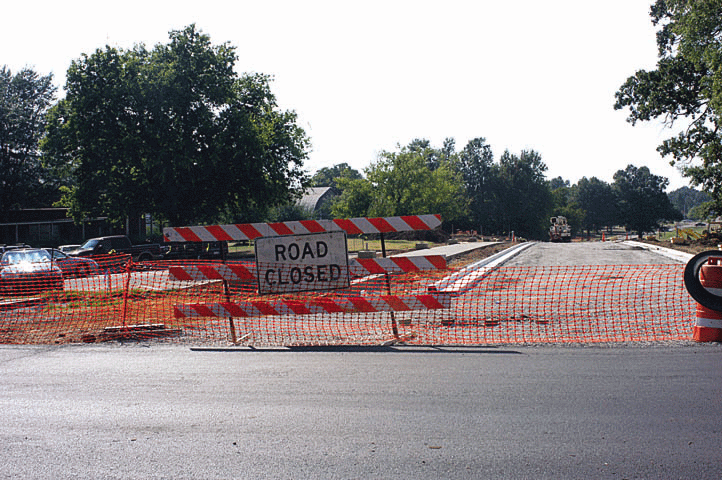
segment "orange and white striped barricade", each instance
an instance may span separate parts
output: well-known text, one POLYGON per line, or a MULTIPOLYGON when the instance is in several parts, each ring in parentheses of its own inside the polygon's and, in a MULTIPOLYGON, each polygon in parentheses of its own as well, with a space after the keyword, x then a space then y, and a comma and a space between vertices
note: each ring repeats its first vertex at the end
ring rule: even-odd
MULTIPOLYGON (((438 256, 431 256, 414 259, 395 259, 386 258, 384 240, 384 233, 437 229, 442 224, 441 216, 437 214, 388 217, 290 221, 274 223, 258 223, 164 228, 164 238, 168 242, 234 241, 255 240, 262 243, 264 252, 268 249, 268 238, 273 237, 333 234, 337 232, 354 235, 361 234, 379 234, 382 242, 383 259, 355 259, 346 263, 348 254, 344 254, 344 260, 332 266, 340 268, 342 263, 347 272, 339 272, 339 279, 342 275, 368 276, 378 274, 386 275, 388 295, 383 298, 401 298, 392 296, 388 274, 429 269, 446 268, 446 261, 438 256)), ((210 267, 194 267, 193 271, 171 267, 170 276, 179 280, 189 280, 200 281, 218 279, 223 280, 228 300, 225 305, 233 305, 227 285, 229 281, 257 279, 260 293, 284 293, 276 290, 282 285, 281 270, 268 263, 265 253, 263 262, 257 257, 257 268, 262 262, 266 267, 265 274, 261 275, 261 271, 253 272, 249 269, 240 267, 222 269, 210 267), (273 281, 261 282, 268 277, 273 268, 279 277, 273 281)), ((234 307, 220 309, 216 306, 210 310, 197 306, 202 312, 221 311, 229 317, 232 340, 236 342, 235 328, 231 319, 245 310, 234 307)), ((390 312, 394 336, 398 339, 398 332, 394 314, 396 308, 385 308, 383 300, 377 307, 390 312)), ((362 305, 375 305, 374 301, 360 299, 354 306, 342 307, 342 311, 355 311, 362 305)), ((301 263, 286 267, 292 274, 302 268, 305 275, 307 265, 301 263)), ((321 286, 293 286, 292 291, 315 290, 321 286)), ((404 300, 392 304, 403 310, 408 310, 404 300)), ((183 306, 176 306, 176 312, 193 313, 183 306)), ((350 284, 346 281, 345 285, 330 285, 322 287, 347 288, 350 284)), ((271 244, 275 250, 277 258, 279 245, 271 244)), ((258 242, 255 255, 260 255, 258 242)), ((294 282, 283 282, 284 286, 294 282)), ((415 305, 425 305, 411 302, 415 305)), ((295 279, 290 275, 289 280, 295 279)))
MULTIPOLYGON (((348 265, 350 273, 355 276, 364 276, 388 273, 407 273, 419 271, 442 270, 447 268, 446 258, 442 255, 428 255, 426 256, 377 258, 367 259, 350 259, 348 265)), ((220 264, 173 265, 169 267, 169 277, 174 280, 180 281, 203 282, 213 280, 224 280, 233 282, 244 281, 257 281, 257 273, 255 269, 244 265, 227 263, 220 264)))
POLYGON ((386 296, 371 296, 367 297, 355 296, 335 298, 321 298, 304 302, 288 299, 268 301, 223 302, 199 304, 187 304, 174 306, 174 314, 176 318, 209 317, 250 317, 296 315, 310 315, 368 313, 440 309, 450 308, 451 302, 451 295, 437 293, 433 294, 386 296))
POLYGON ((165 240, 169 242, 233 241, 251 240, 262 237, 266 237, 344 231, 349 235, 362 234, 379 234, 395 232, 426 230, 432 230, 439 227, 442 223, 441 216, 437 214, 388 217, 339 219, 325 220, 308 220, 268 223, 233 224, 208 226, 167 227, 163 230, 165 240))

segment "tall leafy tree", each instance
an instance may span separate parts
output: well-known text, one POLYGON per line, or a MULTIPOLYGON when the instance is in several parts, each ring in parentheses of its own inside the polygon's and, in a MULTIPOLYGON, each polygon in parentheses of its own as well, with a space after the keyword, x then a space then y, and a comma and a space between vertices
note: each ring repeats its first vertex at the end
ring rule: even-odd
POLYGON ((300 193, 307 179, 301 165, 307 156, 308 140, 305 133, 297 124, 295 112, 280 110, 270 88, 270 77, 262 74, 235 75, 236 49, 228 44, 213 45, 209 37, 192 25, 182 30, 170 32, 170 43, 157 45, 151 51, 141 44, 128 51, 107 47, 73 62, 67 73, 66 96, 51 111, 45 151, 51 157, 60 158, 74 169, 76 184, 65 197, 76 221, 92 214, 103 214, 118 222, 147 211, 175 225, 218 220, 246 221, 250 213, 258 214, 273 206, 287 203, 300 193))
POLYGON ((533 150, 522 151, 520 155, 511 154, 508 150, 503 153, 493 171, 492 190, 494 197, 494 206, 496 226, 496 230, 509 232, 514 231, 516 235, 534 238, 545 238, 550 214, 553 203, 552 195, 544 175, 547 168, 539 153, 533 150))
POLYGON ((452 222, 465 216, 467 209, 462 180, 452 167, 449 162, 439 162, 440 152, 432 148, 414 148, 413 144, 409 147, 403 147, 397 152, 382 152, 377 161, 366 170, 366 177, 374 188, 374 195, 369 211, 370 216, 384 216, 439 213, 446 220, 452 222))
POLYGON ((383 151, 378 159, 365 169, 366 178, 358 179, 340 179, 343 192, 333 205, 332 214, 337 217, 356 216, 388 216, 422 214, 441 214, 443 219, 452 222, 464 217, 467 211, 467 203, 463 187, 463 180, 449 162, 442 160, 442 152, 431 147, 428 141, 418 139, 394 152, 383 151))
POLYGON ((614 190, 610 184, 595 177, 588 178, 584 177, 579 180, 575 186, 574 195, 577 203, 584 213, 582 224, 587 233, 593 231, 597 232, 605 227, 610 227, 621 221, 617 213, 617 198, 614 190))
POLYGON ((46 206, 54 200, 57 193, 56 177, 41 160, 39 146, 45 127, 45 114, 54 100, 56 90, 52 82, 52 75, 42 76, 31 69, 25 68, 14 74, 4 65, 0 70, 0 216, 9 209, 42 206, 46 206))
POLYGON ((655 229, 661 220, 674 220, 681 219, 681 215, 672 205, 665 191, 668 182, 666 178, 652 174, 647 167, 636 167, 632 165, 628 165, 625 170, 620 170, 615 173, 613 187, 617 195, 620 219, 629 230, 636 231, 640 239, 644 232, 655 229))
POLYGON ((374 187, 369 180, 362 178, 357 179, 342 177, 337 180, 339 188, 341 192, 338 198, 333 201, 331 208, 331 216, 334 218, 350 218, 368 216, 375 196, 374 187))
POLYGON ((342 178, 355 179, 361 179, 362 177, 361 173, 346 163, 341 163, 328 167, 324 167, 315 172, 310 181, 310 185, 314 187, 333 187, 340 191, 341 189, 337 181, 342 178))
POLYGON ((657 149, 664 156, 671 156, 671 163, 681 166, 685 175, 689 177, 694 185, 699 185, 712 196, 717 211, 722 211, 722 113, 722 3, 718 0, 656 0, 651 9, 652 22, 657 28, 658 60, 656 70, 649 71, 641 70, 624 83, 616 94, 615 109, 629 108, 628 122, 647 121, 659 118, 670 127, 680 124, 681 129, 677 135, 664 141, 657 149))
POLYGON ((552 216, 564 216, 567 220, 568 224, 572 231, 572 235, 575 235, 580 229, 583 223, 584 213, 579 205, 575 194, 576 186, 572 186, 569 180, 565 180, 560 176, 549 180, 549 186, 552 197, 552 216))
MULTIPOLYGON (((708 203, 712 199, 707 193, 685 186, 672 191, 668 195, 673 206, 682 213, 685 218, 693 218, 688 216, 689 212, 694 209, 708 203)), ((701 210, 697 208, 696 211, 701 210)))
POLYGON ((466 193, 470 203, 469 208, 469 227, 483 231, 490 228, 492 224, 492 210, 490 204, 490 179, 493 163, 493 155, 491 146, 487 144, 485 138, 479 137, 470 140, 457 156, 453 162, 454 167, 460 174, 464 182, 466 193))

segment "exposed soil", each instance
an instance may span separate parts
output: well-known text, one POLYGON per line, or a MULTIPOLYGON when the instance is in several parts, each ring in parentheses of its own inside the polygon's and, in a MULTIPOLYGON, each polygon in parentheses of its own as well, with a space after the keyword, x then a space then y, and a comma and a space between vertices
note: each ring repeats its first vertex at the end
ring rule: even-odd
POLYGON ((467 253, 457 257, 449 261, 449 267, 456 268, 484 259, 508 248, 515 244, 509 241, 503 241, 501 243, 490 245, 484 247, 467 253))
POLYGON ((657 240, 642 240, 642 242, 654 245, 677 250, 682 251, 686 253, 695 254, 710 250, 718 250, 722 244, 722 235, 718 233, 714 232, 697 239, 688 239, 682 244, 674 244, 668 241, 664 242, 661 242, 657 240))

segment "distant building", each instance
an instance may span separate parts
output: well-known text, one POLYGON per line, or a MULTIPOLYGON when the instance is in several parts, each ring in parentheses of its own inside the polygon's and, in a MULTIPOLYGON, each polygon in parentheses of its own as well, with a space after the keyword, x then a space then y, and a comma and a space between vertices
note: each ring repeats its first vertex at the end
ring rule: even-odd
POLYGON ((306 211, 311 213, 313 218, 322 219, 326 219, 330 218, 330 209, 333 198, 339 195, 338 191, 332 187, 309 187, 304 195, 297 203, 297 205, 306 211))
POLYGON ((33 246, 53 246, 70 243, 78 243, 89 237, 99 236, 109 233, 110 229, 105 218, 94 218, 80 225, 74 224, 73 220, 67 216, 68 208, 37 208, 33 209, 10 210, 3 213, 3 218, 0 224, 0 244, 29 244, 33 246))

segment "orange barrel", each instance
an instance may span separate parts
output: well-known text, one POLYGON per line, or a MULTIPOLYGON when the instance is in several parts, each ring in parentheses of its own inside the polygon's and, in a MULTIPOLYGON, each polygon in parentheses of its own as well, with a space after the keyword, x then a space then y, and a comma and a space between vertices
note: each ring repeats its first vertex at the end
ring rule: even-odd
MULTIPOLYGON (((699 342, 722 342, 722 312, 712 310, 697 303, 696 312, 697 321, 693 333, 693 340, 699 342)), ((714 257, 709 259, 708 264, 704 265, 700 268, 700 284, 713 294, 722 297, 722 258, 714 257)))

